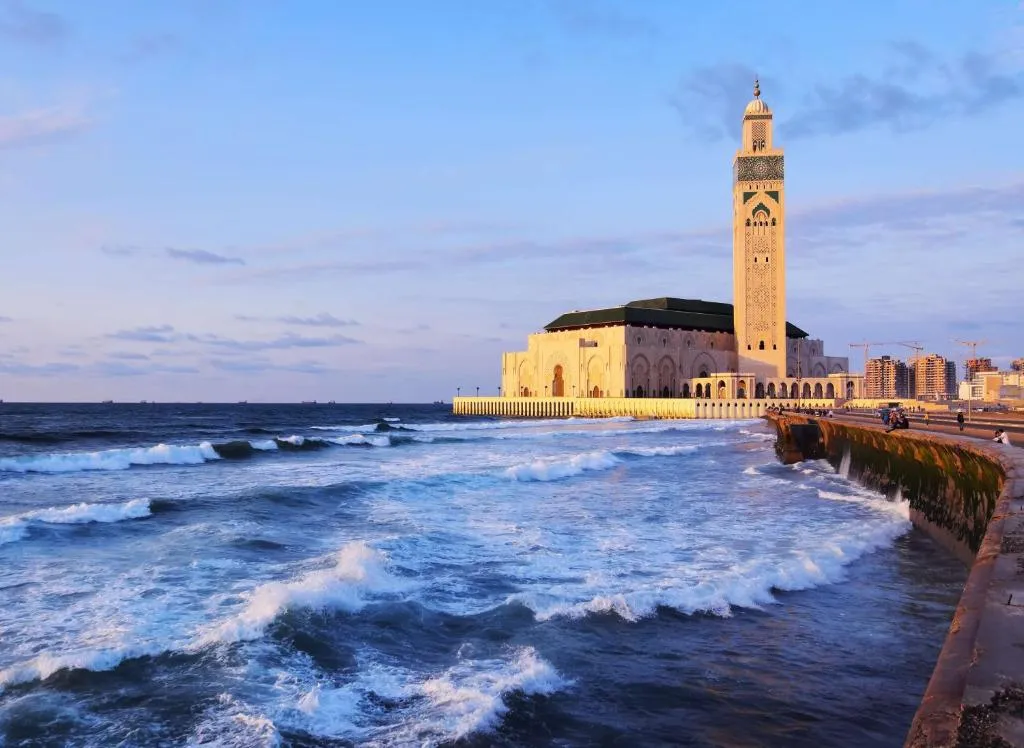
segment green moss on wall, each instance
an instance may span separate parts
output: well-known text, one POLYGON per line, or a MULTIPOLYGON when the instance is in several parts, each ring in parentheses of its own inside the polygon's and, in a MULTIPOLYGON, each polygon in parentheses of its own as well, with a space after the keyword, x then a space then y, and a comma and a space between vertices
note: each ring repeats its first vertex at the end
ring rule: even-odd
MULTIPOLYGON (((798 455, 809 458, 822 454, 837 469, 843 464, 845 455, 849 456, 849 478, 894 498, 898 495, 909 501, 911 508, 936 525, 948 531, 975 554, 979 548, 1005 477, 1001 467, 982 453, 964 446, 906 433, 891 434, 828 420, 816 421, 820 436, 817 444, 809 448, 806 428, 798 429, 800 438, 796 440, 787 418, 775 420, 779 435, 776 449, 781 458, 791 462, 798 455)), ((805 424, 810 419, 802 419, 794 423, 805 424)))

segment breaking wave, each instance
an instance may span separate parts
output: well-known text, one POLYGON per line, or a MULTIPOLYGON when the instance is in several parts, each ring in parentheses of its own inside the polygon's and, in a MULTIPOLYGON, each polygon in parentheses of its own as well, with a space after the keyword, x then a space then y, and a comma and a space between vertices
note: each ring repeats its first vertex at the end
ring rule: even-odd
POLYGON ((291 582, 268 582, 254 589, 249 595, 244 609, 236 615, 209 630, 200 637, 200 644, 228 643, 259 638, 270 623, 281 613, 293 608, 332 609, 355 612, 364 606, 368 595, 394 593, 408 588, 407 582, 391 575, 386 568, 386 558, 380 551, 361 541, 347 543, 336 555, 332 566, 312 571, 291 582))
POLYGON ((93 504, 84 502, 61 508, 54 507, 26 512, 0 519, 0 545, 19 540, 25 537, 31 523, 64 524, 107 523, 150 516, 151 507, 148 499, 136 499, 124 503, 112 504, 93 504))

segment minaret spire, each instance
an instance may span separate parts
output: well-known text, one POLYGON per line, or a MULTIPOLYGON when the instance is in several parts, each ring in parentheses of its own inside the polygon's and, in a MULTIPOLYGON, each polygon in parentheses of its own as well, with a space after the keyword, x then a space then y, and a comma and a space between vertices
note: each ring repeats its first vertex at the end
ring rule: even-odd
POLYGON ((758 78, 755 78, 753 93, 755 98, 759 98, 760 94, 759 82, 758 78))

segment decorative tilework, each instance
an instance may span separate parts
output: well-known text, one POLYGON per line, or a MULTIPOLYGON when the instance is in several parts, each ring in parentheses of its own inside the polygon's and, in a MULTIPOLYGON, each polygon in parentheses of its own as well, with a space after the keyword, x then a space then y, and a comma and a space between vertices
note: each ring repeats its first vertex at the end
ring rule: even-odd
POLYGON ((768 155, 764 156, 737 156, 735 167, 735 181, 781 181, 784 177, 783 155, 768 155))

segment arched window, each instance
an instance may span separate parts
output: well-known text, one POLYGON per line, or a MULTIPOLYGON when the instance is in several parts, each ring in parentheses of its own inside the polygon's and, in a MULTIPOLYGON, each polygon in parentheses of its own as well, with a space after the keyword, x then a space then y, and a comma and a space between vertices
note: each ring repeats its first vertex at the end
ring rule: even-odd
POLYGON ((725 399, 727 395, 727 391, 726 384, 724 380, 719 380, 718 385, 718 392, 717 397, 720 399, 725 399))
POLYGON ((765 343, 762 339, 759 343, 759 350, 765 350, 765 343))
POLYGON ((552 396, 556 397, 560 397, 564 396, 564 390, 563 367, 560 365, 556 365, 553 372, 552 389, 552 396))
POLYGON ((831 399, 835 399, 835 388, 833 383, 829 382, 826 387, 825 394, 826 398, 831 399))
POLYGON ((691 395, 689 383, 684 383, 682 387, 682 398, 690 398, 691 395))
POLYGON ((709 374, 707 370, 702 368, 699 374, 699 378, 708 378, 709 374))
POLYGON ((810 383, 804 383, 802 391, 802 398, 810 398, 812 393, 810 383))
POLYGON ((823 397, 823 389, 820 382, 814 385, 814 392, 813 396, 819 399, 823 397))
POLYGON ((852 381, 848 381, 846 385, 846 399, 854 399, 854 384, 852 381))
POLYGON ((799 397, 798 383, 792 382, 790 389, 790 398, 795 399, 799 397))
POLYGON ((768 384, 767 390, 767 394, 768 398, 772 399, 776 398, 776 386, 774 382, 768 384))
POLYGON ((763 383, 758 382, 755 386, 755 399, 764 399, 765 395, 765 389, 763 383))

